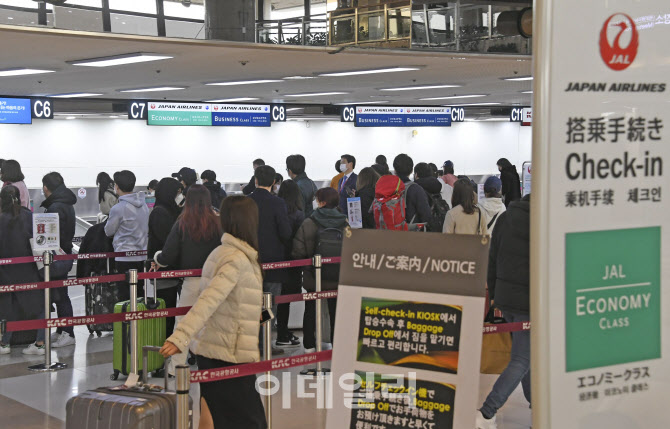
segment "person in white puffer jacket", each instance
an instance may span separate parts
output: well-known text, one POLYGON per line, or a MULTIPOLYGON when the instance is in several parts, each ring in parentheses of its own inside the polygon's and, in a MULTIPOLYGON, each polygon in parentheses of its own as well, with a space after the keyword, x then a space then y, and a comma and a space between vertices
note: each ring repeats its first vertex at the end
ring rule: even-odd
POLYGON ((501 214, 506 211, 506 207, 502 199, 501 191, 502 189, 502 182, 497 176, 490 176, 485 182, 484 186, 485 198, 479 201, 478 205, 487 215, 488 219, 487 228, 489 235, 491 235, 494 227, 501 214))
MULTIPOLYGON (((196 302, 175 328, 175 332, 166 341, 160 352, 166 357, 190 350, 195 354, 199 370, 204 370, 260 361, 258 338, 262 308, 263 291, 261 267, 258 258, 258 207, 252 199, 241 196, 230 196, 223 201, 220 214, 223 235, 220 246, 213 250, 205 262, 202 273, 201 292, 196 302)), ((255 375, 201 384, 201 406, 202 418, 211 422, 209 427, 232 429, 265 429, 267 424, 261 399, 255 388, 255 375)))

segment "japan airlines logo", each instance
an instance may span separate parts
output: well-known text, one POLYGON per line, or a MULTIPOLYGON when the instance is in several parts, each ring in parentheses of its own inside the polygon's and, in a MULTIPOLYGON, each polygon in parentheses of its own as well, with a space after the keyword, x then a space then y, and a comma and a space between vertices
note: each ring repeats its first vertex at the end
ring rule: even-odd
POLYGON ((219 107, 218 109, 218 106, 215 106, 213 107, 214 111, 218 111, 219 107))
POLYGON ((155 109, 156 105, 155 104, 151 104, 150 108, 151 106, 151 109, 155 109))
POLYGON ((614 14, 608 18, 603 27, 600 34, 600 50, 601 56, 606 65, 613 70, 618 71, 624 70, 632 64, 636 57, 639 46, 639 34, 635 24, 631 17, 625 14, 614 14), (614 40, 610 43, 609 35, 614 35, 614 40), (622 37, 624 43, 629 40, 625 48, 622 45, 622 37), (615 27, 620 29, 610 32, 615 27))

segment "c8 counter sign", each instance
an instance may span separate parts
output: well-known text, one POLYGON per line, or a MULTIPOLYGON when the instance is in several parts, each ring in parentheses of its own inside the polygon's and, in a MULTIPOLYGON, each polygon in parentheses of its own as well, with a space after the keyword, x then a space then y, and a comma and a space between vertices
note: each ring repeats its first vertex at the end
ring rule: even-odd
POLYGON ((286 115, 286 109, 285 105, 276 104, 272 104, 274 105, 271 105, 271 122, 285 122, 287 118, 286 115))

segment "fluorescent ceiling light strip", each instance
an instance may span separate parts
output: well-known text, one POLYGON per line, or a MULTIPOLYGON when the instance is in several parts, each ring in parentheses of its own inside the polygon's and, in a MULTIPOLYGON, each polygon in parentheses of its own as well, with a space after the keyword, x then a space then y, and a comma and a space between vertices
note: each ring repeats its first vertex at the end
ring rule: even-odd
POLYGON ((311 93, 293 94, 289 94, 283 96, 285 97, 316 97, 320 96, 341 95, 345 95, 349 93, 347 92, 325 92, 321 93, 311 93))
POLYGON ((287 80, 305 80, 317 78, 314 76, 288 76, 290 77, 285 77, 282 79, 287 80))
POLYGON ((243 85, 258 84, 271 83, 284 82, 281 80, 251 80, 249 81, 245 81, 223 82, 217 82, 207 83, 204 85, 215 86, 230 86, 243 85))
POLYGON ((370 105, 387 103, 391 102, 387 100, 382 100, 380 101, 375 101, 359 102, 339 103, 335 103, 335 105, 345 105, 349 106, 366 105, 370 105))
POLYGON ((47 73, 52 73, 56 71, 52 70, 39 69, 21 68, 16 68, 14 69, 10 69, 0 70, 0 77, 6 77, 26 75, 42 74, 47 73))
POLYGON ((64 93, 66 94, 61 94, 51 95, 47 97, 58 98, 72 98, 87 97, 100 96, 104 94, 98 93, 64 93))
POLYGON ((531 90, 529 91, 522 91, 522 93, 527 94, 533 94, 533 91, 531 90))
POLYGON ((415 86, 407 87, 389 88, 385 88, 379 90, 381 91, 405 91, 422 90, 433 89, 446 88, 461 87, 461 85, 447 84, 442 85, 437 85, 415 86))
POLYGON ((149 92, 155 92, 170 91, 183 90, 187 88, 183 87, 178 87, 164 86, 166 87, 161 87, 143 88, 123 90, 119 90, 119 92, 124 93, 128 93, 149 92))
POLYGON ((486 103, 477 103, 461 104, 457 104, 443 105, 446 107, 462 107, 483 106, 488 106, 499 105, 502 103, 494 102, 490 102, 486 103))
POLYGON ((214 100, 210 100, 204 101, 207 103, 216 103, 233 102, 254 101, 259 100, 259 98, 242 97, 240 98, 220 99, 214 100))
POLYGON ((325 73, 319 74, 319 76, 328 77, 335 77, 348 76, 361 75, 383 73, 414 71, 420 70, 420 67, 395 67, 393 68, 376 69, 368 70, 351 71, 341 72, 335 72, 325 73))
POLYGON ((423 101, 440 100, 454 99, 471 98, 475 98, 486 97, 487 95, 476 94, 474 95, 457 95, 453 96, 439 97, 422 98, 419 100, 423 101))
POLYGON ((306 108, 302 107, 298 107, 300 108, 290 108, 286 109, 287 112, 292 111, 304 110, 306 108))
POLYGON ((68 62, 69 64, 77 66, 98 67, 108 67, 129 64, 171 59, 173 56, 155 54, 141 53, 130 54, 96 58, 73 61, 68 62))
POLYGON ((503 80, 510 81, 526 81, 533 80, 533 77, 531 76, 522 76, 520 77, 514 77, 502 78, 503 80))

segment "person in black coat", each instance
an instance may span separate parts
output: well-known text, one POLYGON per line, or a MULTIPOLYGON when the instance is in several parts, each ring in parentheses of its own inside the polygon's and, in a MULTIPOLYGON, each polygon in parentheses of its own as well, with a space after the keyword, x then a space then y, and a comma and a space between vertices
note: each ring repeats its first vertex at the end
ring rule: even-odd
POLYGON ((380 176, 372 167, 366 167, 361 170, 357 178, 356 193, 356 197, 360 197, 361 201, 361 206, 363 229, 376 229, 376 224, 372 208, 372 204, 375 198, 375 186, 380 177, 380 176))
POLYGON ((510 161, 505 158, 502 158, 497 161, 497 165, 500 172, 500 178, 502 182, 502 193, 504 201, 506 207, 509 207, 509 204, 513 201, 521 200, 521 187, 520 178, 515 166, 510 161))
MULTIPOLYGON (((74 236, 76 220, 74 206, 77 201, 76 195, 65 186, 62 176, 56 172, 50 172, 42 178, 44 195, 48 198, 41 204, 46 213, 57 213, 59 217, 60 239, 60 248, 67 254, 72 254, 73 245, 72 240, 74 236)), ((73 317, 73 310, 67 287, 53 289, 51 293, 52 302, 55 303, 58 317, 73 317)), ((73 327, 58 327, 56 331, 58 338, 52 343, 52 347, 57 348, 75 344, 73 327)), ((67 278, 67 273, 63 276, 52 276, 51 280, 62 280, 67 278)))
MULTIPOLYGON (((252 192, 253 193, 256 188, 256 180, 255 175, 253 175, 250 180, 248 184, 244 187, 242 191, 245 196, 249 196, 252 192)), ((265 166, 265 162, 261 159, 255 159, 252 164, 254 171, 254 173, 256 169, 261 166, 265 166)))
MULTIPOLYGON (((255 201, 259 209, 259 229, 258 233, 259 245, 259 256, 262 263, 276 262, 285 260, 292 236, 292 230, 288 215, 286 203, 280 198, 270 193, 275 180, 275 169, 269 166, 259 166, 255 172, 255 190, 249 197, 255 201)), ((265 292, 269 292, 276 296, 281 294, 282 284, 288 280, 286 270, 270 270, 265 273, 263 288, 265 292)), ((275 305, 272 311, 277 314, 275 305)))
MULTIPOLYGON (((164 178, 158 183, 155 194, 156 200, 154 208, 150 214, 149 223, 148 259, 152 259, 157 252, 161 251, 180 213, 180 209, 176 201, 177 195, 181 194, 183 185, 174 178, 164 178)), ((173 279, 162 279, 157 281, 157 296, 165 301, 167 308, 174 308, 177 304, 177 297, 181 281, 173 279)), ((167 336, 171 335, 174 329, 175 321, 175 317, 166 318, 166 328, 167 336)))
MULTIPOLYGON (((286 202, 289 220, 291 227, 291 242, 287 248, 286 260, 290 259, 290 256, 293 238, 302 224, 305 218, 305 214, 303 210, 304 199, 300 188, 296 182, 292 180, 284 180, 279 190, 277 196, 286 202)), ((285 347, 298 346, 300 343, 299 339, 288 330, 288 323, 290 315, 290 303, 278 305, 277 322, 277 328, 278 332, 275 345, 278 347, 285 347)), ((282 285, 282 295, 301 293, 302 273, 301 268, 291 268, 287 270, 287 279, 282 285)))
POLYGON ((406 203, 406 220, 408 224, 412 223, 424 223, 428 222, 431 216, 431 209, 428 197, 421 187, 417 185, 408 178, 412 174, 414 165, 412 158, 405 154, 400 154, 394 159, 393 166, 398 177, 402 180, 405 185, 406 203))
MULTIPOLYGON (((30 241, 32 234, 32 213, 26 208, 21 206, 20 197, 20 191, 13 184, 4 187, 0 193, 0 258, 9 258, 27 256, 33 256, 30 241)), ((40 290, 4 293, 0 294, 0 318, 10 321, 19 320, 21 313, 28 319, 44 319, 44 291, 40 290)), ((0 266, 0 285, 40 282, 37 266, 33 263, 24 264, 4 265, 0 266)), ((44 330, 40 328, 37 332, 36 342, 24 350, 24 354, 44 355, 44 330)), ((10 354, 11 331, 2 336, 0 343, 0 354, 10 354)))
MULTIPOLYGON (((511 202, 507 210, 499 216, 493 231, 490 250, 487 280, 490 297, 494 305, 501 310, 506 321, 512 323, 529 321, 530 304, 529 300, 530 278, 530 195, 526 195, 521 201, 511 202)), ((494 427, 496 413, 505 403, 512 392, 521 383, 526 400, 531 401, 530 372, 530 331, 512 333, 512 344, 511 361, 496 382, 477 416, 477 427, 494 427)))
POLYGON ((216 173, 211 170, 206 170, 202 172, 201 177, 203 184, 209 191, 213 207, 218 211, 220 208, 222 201, 227 197, 227 193, 225 191, 222 187, 221 183, 216 180, 216 173))

